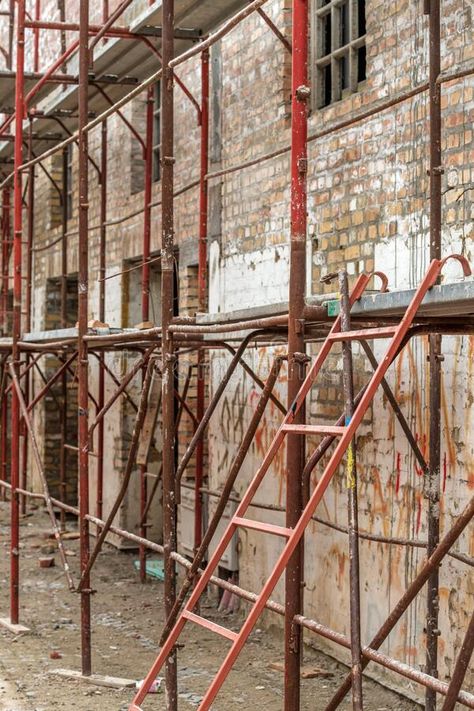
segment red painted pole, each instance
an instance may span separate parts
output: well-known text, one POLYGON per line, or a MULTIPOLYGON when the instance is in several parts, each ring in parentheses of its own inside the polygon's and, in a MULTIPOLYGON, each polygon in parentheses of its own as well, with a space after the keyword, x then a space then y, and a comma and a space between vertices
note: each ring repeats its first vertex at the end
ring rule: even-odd
MULTIPOLYGON (((204 312, 207 307, 207 242, 208 220, 208 182, 206 178, 208 172, 209 152, 209 50, 204 50, 201 56, 201 129, 200 197, 199 220, 198 283, 198 302, 200 311, 204 312)), ((202 540, 202 491, 204 472, 204 442, 202 436, 198 442, 196 450, 195 493, 195 510, 194 549, 197 553, 202 540)), ((205 408, 205 355, 203 350, 199 350, 198 355, 197 382, 197 417, 198 423, 202 420, 205 408)))
MULTIPOLYGON (((14 226, 13 249, 14 268, 13 285, 13 339, 12 356, 15 373, 19 376, 19 362, 20 354, 18 342, 21 336, 22 265, 22 175, 20 170, 23 160, 23 120, 25 112, 24 89, 25 39, 25 0, 19 0, 17 7, 17 37, 15 119, 14 174, 14 226)), ((19 496, 16 490, 19 486, 20 466, 20 407, 18 395, 13 389, 12 397, 11 420, 11 543, 10 616, 12 624, 18 624, 19 620, 19 496)))
MULTIPOLYGON (((147 93, 146 117, 145 160, 144 212, 143 251, 142 284, 142 322, 149 321, 150 289, 150 267, 149 263, 151 242, 151 212, 153 169, 154 115, 154 87, 149 87, 147 93)), ((142 538, 147 538, 147 518, 146 514, 147 500, 147 465, 140 465, 140 518, 141 522, 140 533, 142 538)), ((140 546, 139 550, 140 572, 140 579, 142 583, 146 581, 146 550, 144 546, 140 546)), ((143 380, 146 374, 146 366, 142 372, 143 380)))
MULTIPOLYGON (((297 355, 305 351, 303 324, 304 302, 306 283, 307 184, 307 122, 309 90, 308 85, 308 0, 293 0, 292 107, 291 148, 291 218, 288 339, 288 408, 292 405, 305 377, 304 367, 297 355)), ((302 555, 303 545, 300 541, 285 570, 285 711, 299 711, 300 701, 301 631, 292 619, 302 611, 302 555)), ((304 438, 290 434, 287 443, 286 526, 291 529, 298 523, 303 509, 303 491, 302 474, 304 467, 304 438)), ((305 414, 303 406, 295 419, 295 424, 304 423, 305 414)))
MULTIPOLYGON (((25 318, 24 324, 26 333, 31 330, 32 279, 32 265, 34 228, 35 202, 35 165, 29 169, 28 176, 27 223, 27 242, 26 249, 27 253, 26 268, 25 318)), ((22 441, 22 453, 20 483, 21 488, 27 489, 28 456, 29 454, 27 429, 23 418, 21 425, 22 441)), ((26 403, 29 404, 30 390, 30 371, 25 373, 24 382, 24 398, 26 403)), ((32 121, 30 117, 29 123, 28 140, 28 161, 33 157, 32 150, 33 139, 32 134, 32 121)), ((26 513, 26 497, 22 495, 20 499, 22 515, 26 513)), ((29 368, 30 354, 25 354, 25 368, 29 368)))
MULTIPOLYGON (((40 28, 36 27, 34 30, 34 71, 37 72, 39 71, 39 59, 40 37, 40 28)), ((36 0, 35 7, 35 20, 39 22, 41 15, 41 0, 36 0)))
MULTIPOLYGON (((100 239, 99 272, 100 281, 99 292, 99 321, 104 323, 106 318, 106 244, 107 198, 107 163, 108 155, 107 144, 108 138, 107 121, 103 121, 101 131, 101 147, 100 188, 101 192, 100 205, 100 239)), ((97 463, 96 514, 98 518, 102 519, 103 505, 104 446, 104 439, 105 431, 103 418, 98 425, 97 446, 98 459, 97 463)), ((105 354, 101 352, 99 356, 98 393, 98 411, 102 411, 105 401, 105 354)))
MULTIPOLYGON (((7 310, 8 278, 11 234, 10 233, 10 188, 5 188, 2 192, 2 216, 1 233, 2 237, 1 252, 0 293, 0 333, 6 335, 8 326, 7 321, 7 310)), ((5 388, 1 393, 1 419, 0 442, 0 480, 6 481, 7 477, 7 445, 8 391, 6 388, 6 382, 3 382, 1 388, 5 388)), ((0 500, 5 501, 5 489, 2 488, 0 495, 0 500)), ((5 371, 3 371, 2 378, 6 377, 5 371)))
POLYGON ((10 188, 5 188, 2 193, 2 264, 1 279, 0 312, 0 328, 5 336, 8 330, 7 315, 8 287, 9 287, 9 261, 11 249, 11 226, 10 211, 11 207, 10 192, 10 188))

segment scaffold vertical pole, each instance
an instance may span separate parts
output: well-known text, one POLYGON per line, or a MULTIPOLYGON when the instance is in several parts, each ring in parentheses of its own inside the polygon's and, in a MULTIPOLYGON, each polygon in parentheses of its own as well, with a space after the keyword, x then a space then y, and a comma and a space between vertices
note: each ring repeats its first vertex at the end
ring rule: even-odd
MULTIPOLYGON (((60 285, 61 293, 61 316, 60 320, 62 329, 67 327, 67 274, 68 268, 67 264, 68 246, 67 228, 68 222, 68 149, 64 148, 62 152, 61 215, 61 281, 60 285)), ((61 418, 60 431, 61 436, 60 443, 59 474, 59 488, 61 501, 66 502, 67 441, 67 419, 68 401, 67 374, 66 369, 61 376, 61 401, 63 414, 61 418)), ((60 513, 61 531, 66 529, 66 513, 62 508, 60 513)))
MULTIPOLYGON (((291 216, 288 341, 288 407, 290 408, 304 381, 305 369, 297 355, 305 352, 303 315, 306 284, 307 183, 307 123, 309 94, 308 79, 308 0, 293 0, 292 107, 291 142, 291 216)), ((301 630, 294 622, 294 617, 302 612, 303 575, 302 564, 302 545, 300 542, 291 558, 285 572, 285 681, 284 704, 285 711, 299 711, 300 703, 301 630)), ((297 524, 303 509, 302 473, 304 466, 304 438, 296 434, 290 434, 287 441, 286 526, 291 529, 297 524)), ((303 424, 305 417, 305 408, 301 407, 294 424, 303 424)))
MULTIPOLYGON (((153 174, 154 117, 154 105, 155 87, 149 87, 147 91, 146 110, 146 122, 145 153, 144 157, 145 163, 144 208, 142 286, 142 295, 141 312, 142 322, 148 322, 150 317, 150 268, 151 230, 151 209, 153 174)), ((140 537, 147 538, 147 500, 148 496, 147 477, 147 465, 140 465, 140 537)), ((146 581, 146 549, 142 544, 139 548, 140 578, 142 583, 146 581)), ((142 372, 142 382, 146 374, 146 365, 142 372)))
MULTIPOLYGON (((30 166, 28 173, 27 221, 26 267, 25 309, 24 328, 27 333, 31 330, 32 284, 34 224, 35 214, 35 166, 30 166)), ((27 489, 27 479, 29 450, 26 423, 22 421, 21 429, 22 437, 22 451, 20 484, 21 488, 27 489)), ((27 352, 24 356, 24 366, 27 371, 24 377, 24 402, 29 403, 31 373, 28 370, 30 356, 27 352)), ((28 161, 33 158, 33 131, 32 120, 30 117, 28 131, 28 161)), ((22 495, 20 499, 20 509, 23 516, 26 512, 26 497, 22 495)))
MULTIPOLYGON (((201 130, 200 181, 199 220, 198 269, 198 307, 200 312, 205 312, 207 305, 207 243, 208 221, 208 183, 207 178, 209 159, 209 98, 210 64, 209 50, 204 50, 201 55, 201 110, 200 114, 201 130)), ((204 475, 204 440, 202 436, 197 443, 196 454, 195 487, 194 550, 195 554, 199 549, 202 540, 203 526, 202 490, 204 475)), ((205 407, 205 354, 201 348, 198 352, 197 373, 197 401, 196 412, 198 423, 203 419, 205 407)))
MULTIPOLYGON (((107 171, 108 149, 108 132, 107 119, 101 123, 101 152, 100 175, 100 235, 99 264, 99 321, 104 324, 106 320, 106 285, 107 247, 106 243, 107 233, 106 222, 107 218, 108 178, 107 171)), ((98 518, 102 518, 103 510, 104 458, 104 442, 105 430, 104 421, 102 418, 98 425, 97 436, 97 475, 96 498, 96 514, 98 518)), ((101 411, 104 405, 105 399, 105 354, 101 352, 99 356, 98 391, 98 410, 101 411)))
MULTIPOLYGON (((441 87, 438 81, 441 69, 441 15, 440 0, 430 0, 428 5, 429 13, 429 77, 430 165, 429 173, 430 189, 430 259, 441 259, 442 180, 441 125, 441 87)), ((429 441, 429 471, 425 481, 425 493, 428 511, 428 556, 432 554, 439 542, 440 534, 439 504, 440 500, 441 426, 441 376, 442 340, 440 334, 432 333, 429 337, 429 370, 430 376, 429 399, 430 422, 429 441)), ((432 572, 428 581, 427 591, 426 642, 426 673, 438 678, 439 601, 439 571, 436 567, 432 572)), ((427 688, 425 697, 426 711, 435 711, 437 707, 437 695, 432 689, 427 688)))
MULTIPOLYGON (((78 293, 78 430, 79 468, 80 552, 81 572, 86 570, 89 558, 89 524, 87 518, 89 511, 89 465, 88 442, 88 379, 89 371, 87 342, 85 338, 88 328, 88 140, 88 135, 84 128, 88 121, 89 50, 88 45, 89 15, 89 0, 82 0, 80 4, 79 53, 79 134, 78 138, 79 152, 79 258, 78 293)), ((82 674, 88 677, 91 673, 91 599, 90 578, 88 574, 81 592, 81 642, 82 674)))
MULTIPOLYGON (((359 533, 358 512, 358 481, 356 461, 356 438, 354 437, 347 450, 347 463, 346 484, 348 497, 349 568, 350 610, 351 652, 352 694, 352 705, 353 711, 363 711, 363 688, 361 642, 360 597, 359 533)), ((355 412, 354 393, 354 375, 352 345, 350 341, 342 341, 343 370, 343 385, 345 401, 345 422, 347 426, 350 422, 355 412)), ((350 297, 347 271, 340 271, 339 276, 339 290, 341 298, 341 331, 351 331, 350 297)))
MULTIPOLYGON (((162 166, 162 232, 161 255, 162 343, 163 374, 162 379, 163 459, 163 525, 165 581, 164 586, 165 617, 170 616, 176 597, 176 578, 175 563, 171 555, 176 549, 176 511, 175 474, 174 389, 175 363, 172 334, 169 328, 173 318, 175 294, 174 277, 174 203, 173 195, 174 185, 174 85, 173 70, 168 66, 174 55, 174 0, 163 0, 162 22, 163 26, 162 57, 163 69, 162 92, 161 160, 162 166)), ((173 649, 167 660, 165 678, 166 711, 177 711, 177 660, 176 649, 173 649)))
MULTIPOLYGON (((22 202, 22 176, 21 167, 23 160, 23 123, 25 112, 24 88, 25 48, 25 25, 26 13, 25 0, 20 0, 17 4, 16 75, 14 167, 14 207, 13 252, 13 309, 12 332, 13 339, 12 354, 13 367, 16 375, 19 376, 19 361, 20 357, 19 342, 21 335, 22 275, 22 241, 23 225, 22 202)), ((18 395, 13 389, 11 412, 11 469, 10 480, 12 488, 11 495, 11 555, 10 600, 10 620, 12 624, 19 624, 19 497, 18 493, 20 470, 20 405, 18 395)))

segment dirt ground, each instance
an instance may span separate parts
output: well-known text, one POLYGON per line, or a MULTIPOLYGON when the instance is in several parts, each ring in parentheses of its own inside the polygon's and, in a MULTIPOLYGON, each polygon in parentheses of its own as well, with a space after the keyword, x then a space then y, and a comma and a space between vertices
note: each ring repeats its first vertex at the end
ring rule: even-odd
MULTIPOLYGON (((16 637, 0 627, 0 711, 48 711, 53 710, 126 711, 133 694, 130 689, 118 690, 90 686, 82 682, 60 679, 50 673, 57 668, 80 670, 79 601, 75 593, 69 592, 60 568, 39 569, 38 557, 55 550, 49 538, 48 520, 44 512, 38 511, 22 520, 21 543, 21 622, 31 628, 30 634, 16 637)), ((93 672, 130 679, 142 679, 156 656, 156 644, 163 621, 162 600, 163 586, 158 580, 142 586, 133 566, 134 553, 120 553, 107 545, 94 570, 93 585, 97 592, 93 599, 93 672)), ((213 706, 214 711, 250 709, 282 709, 282 673, 269 668, 270 663, 282 660, 281 636, 256 629, 241 654, 236 666, 213 706)), ((228 641, 189 624, 179 655, 179 685, 180 709, 188 710, 196 708, 228 646, 228 641)), ((347 672, 347 668, 309 648, 306 652, 305 665, 325 669, 331 676, 302 680, 302 711, 321 711, 347 672)), ((374 683, 365 682, 366 711, 412 711, 419 707, 374 683)), ((0 616, 8 616, 8 574, 9 560, 8 505, 0 503, 0 583, 1 589, 0 616)), ((216 610, 215 601, 205 601, 202 613, 236 631, 243 620, 240 615, 224 616, 216 610)), ((163 709, 163 695, 149 695, 142 709, 163 709)), ((66 541, 75 575, 78 568, 78 541, 66 541)), ((351 704, 347 703, 340 708, 348 711, 351 704)))

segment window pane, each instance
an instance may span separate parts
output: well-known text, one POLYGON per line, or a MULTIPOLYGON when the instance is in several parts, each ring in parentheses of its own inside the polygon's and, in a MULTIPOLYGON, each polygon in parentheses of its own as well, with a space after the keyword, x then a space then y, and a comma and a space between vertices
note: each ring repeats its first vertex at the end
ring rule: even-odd
POLYGON ((348 54, 339 59, 340 84, 342 90, 348 89, 350 85, 349 76, 349 59, 348 54))
POLYGON ((349 2, 344 2, 339 9, 339 47, 342 47, 348 44, 351 40, 350 35, 349 8, 349 2))
POLYGON ((366 32, 366 19, 365 0, 359 0, 357 4, 358 8, 358 37, 363 36, 366 32))
POLYGON ((319 56, 323 57, 331 53, 331 44, 332 22, 331 14, 329 13, 320 18, 321 28, 321 44, 319 56))
POLYGON ((320 94, 321 98, 321 107, 327 106, 331 103, 332 97, 332 76, 331 65, 329 64, 320 70, 319 75, 321 83, 321 90, 320 94))
POLYGON ((366 47, 364 46, 358 50, 358 81, 360 82, 366 80, 366 47))

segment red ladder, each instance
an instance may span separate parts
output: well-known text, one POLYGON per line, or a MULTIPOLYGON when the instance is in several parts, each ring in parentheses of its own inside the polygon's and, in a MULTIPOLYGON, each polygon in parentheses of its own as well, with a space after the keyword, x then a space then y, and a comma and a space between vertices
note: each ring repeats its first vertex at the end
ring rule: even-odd
MULTIPOLYGON (((231 647, 199 706, 199 711, 208 711, 254 627, 270 596, 287 565, 355 434, 387 370, 396 356, 400 347, 427 292, 436 282, 446 261, 453 258, 461 263, 465 277, 472 273, 467 260, 459 255, 452 255, 444 259, 432 261, 404 316, 398 325, 386 328, 376 328, 345 332, 341 332, 341 316, 336 319, 299 392, 297 397, 287 413, 262 463, 194 590, 179 616, 170 634, 145 680, 130 706, 128 711, 141 711, 139 704, 143 702, 187 622, 191 622, 226 638, 232 642, 231 647), (286 544, 267 581, 238 633, 206 619, 192 612, 238 527, 251 529, 285 538, 286 544), (288 433, 307 435, 333 435, 341 437, 295 528, 291 529, 245 518, 245 514, 284 439, 288 433), (371 378, 350 422, 343 427, 329 426, 297 425, 292 424, 334 343, 349 340, 391 338, 384 356, 371 378)), ((361 297, 373 275, 361 274, 350 296, 351 306, 361 297)), ((386 276, 376 273, 383 279, 382 290, 386 290, 386 276)))

